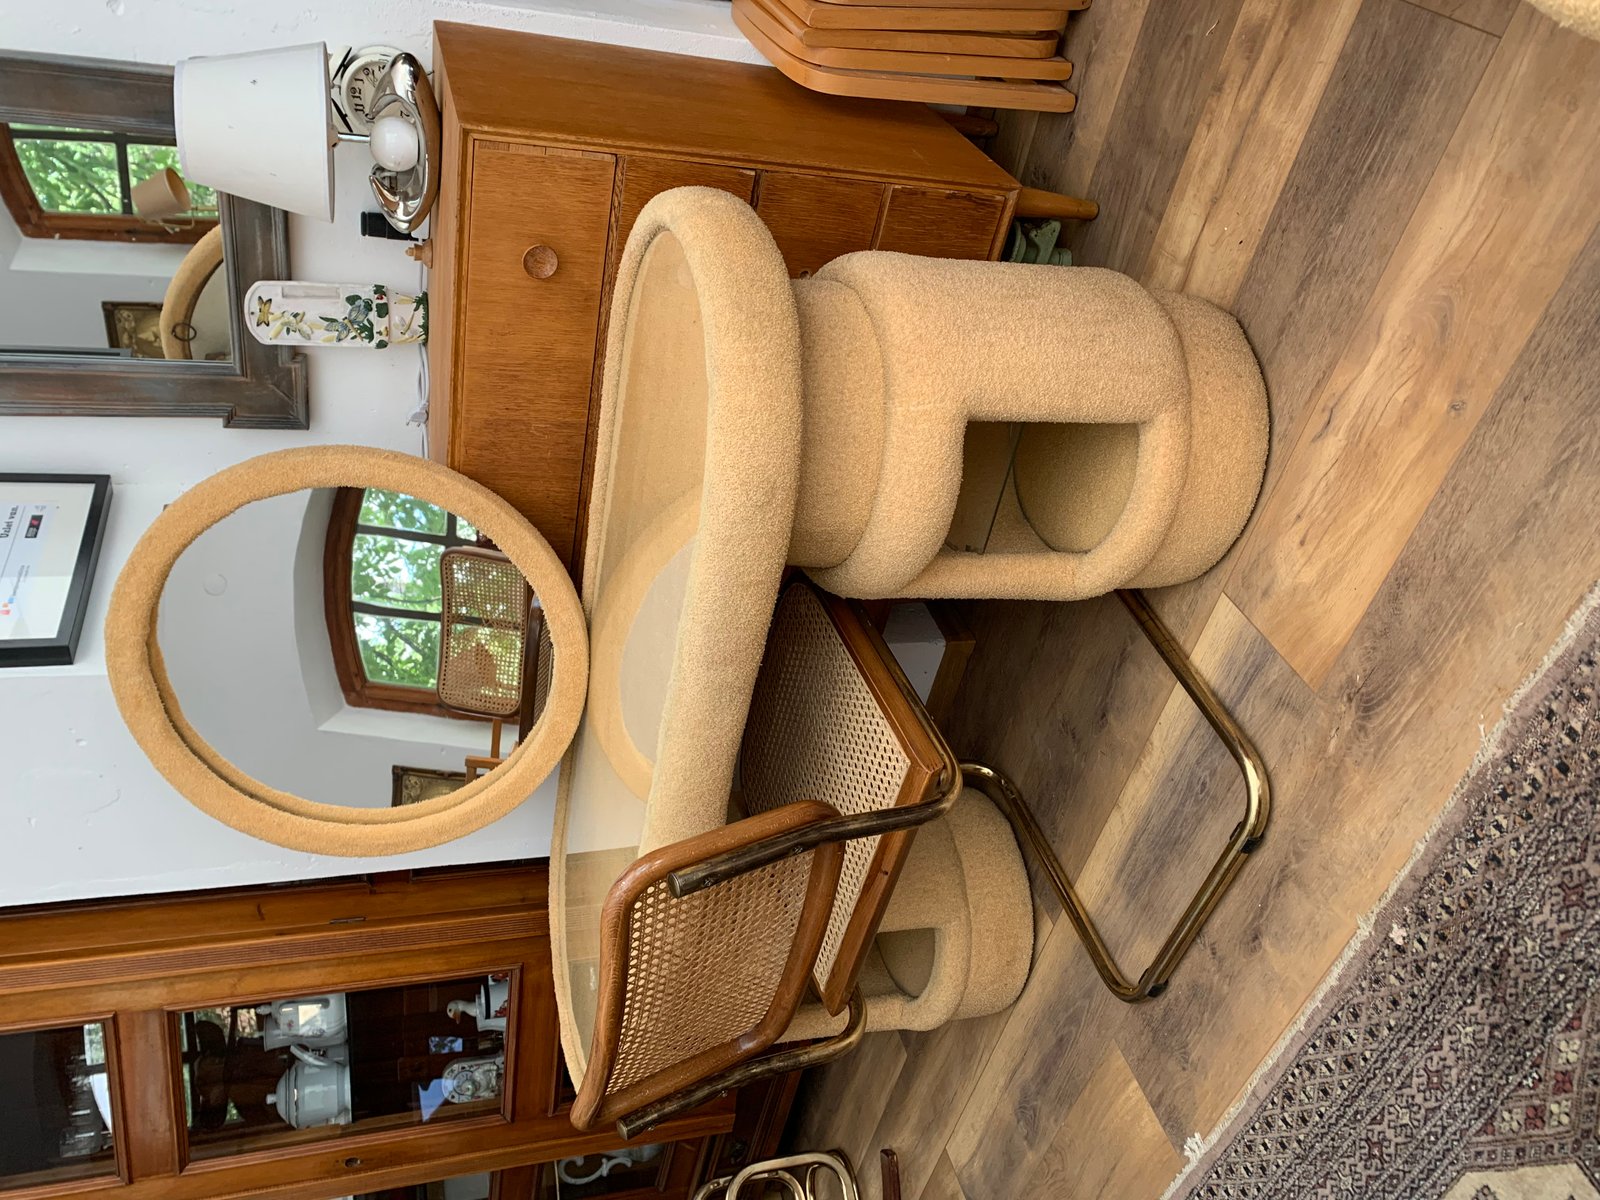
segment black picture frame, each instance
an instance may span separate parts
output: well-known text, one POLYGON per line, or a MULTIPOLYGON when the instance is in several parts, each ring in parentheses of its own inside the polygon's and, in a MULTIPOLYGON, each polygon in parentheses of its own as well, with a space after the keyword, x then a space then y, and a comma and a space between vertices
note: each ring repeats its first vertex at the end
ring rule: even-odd
POLYGON ((12 484, 84 485, 93 489, 83 531, 74 561, 73 574, 57 631, 53 637, 0 640, 0 669, 69 665, 74 662, 101 550, 109 512, 112 487, 110 475, 0 472, 0 489, 12 484))

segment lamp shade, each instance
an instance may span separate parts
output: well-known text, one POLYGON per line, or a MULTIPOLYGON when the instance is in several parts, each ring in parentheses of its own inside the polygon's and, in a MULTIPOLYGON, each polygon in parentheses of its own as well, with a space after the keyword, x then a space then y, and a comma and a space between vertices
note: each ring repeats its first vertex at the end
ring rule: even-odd
POLYGON ((187 187, 178 172, 167 166, 134 186, 131 192, 131 202, 137 216, 146 221, 160 221, 189 212, 193 203, 187 187))
POLYGON ((333 129, 325 44, 315 43, 266 51, 187 59, 176 64, 174 85, 175 123, 183 176, 224 192, 290 211, 332 220, 333 212, 333 147, 338 141, 333 129))

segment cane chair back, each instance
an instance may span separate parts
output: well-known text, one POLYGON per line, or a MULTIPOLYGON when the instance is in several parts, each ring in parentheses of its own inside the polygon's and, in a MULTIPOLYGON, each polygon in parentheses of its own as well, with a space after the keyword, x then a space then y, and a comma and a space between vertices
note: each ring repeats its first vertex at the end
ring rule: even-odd
POLYGON ((448 707, 481 716, 506 719, 517 714, 521 706, 524 656, 529 627, 531 593, 519 570, 501 552, 479 547, 453 547, 441 553, 441 640, 437 688, 440 701, 448 707))
MULTIPOLYGON (((742 746, 740 780, 748 812, 770 812, 800 800, 820 800, 847 816, 924 803, 957 780, 956 762, 878 634, 853 605, 797 580, 780 597, 751 704, 742 746)), ((865 962, 916 830, 850 839, 846 846, 838 894, 813 974, 817 989, 829 1012, 838 1013, 847 1002, 865 962)))
POLYGON ((618 1118, 729 1068, 771 1046, 790 1023, 806 992, 808 974, 824 935, 837 884, 843 849, 834 842, 767 864, 681 899, 674 896, 668 879, 672 872, 749 844, 831 820, 837 812, 814 801, 757 816, 667 846, 636 861, 609 890, 602 913, 599 996, 592 1050, 570 1117, 579 1129, 618 1118))

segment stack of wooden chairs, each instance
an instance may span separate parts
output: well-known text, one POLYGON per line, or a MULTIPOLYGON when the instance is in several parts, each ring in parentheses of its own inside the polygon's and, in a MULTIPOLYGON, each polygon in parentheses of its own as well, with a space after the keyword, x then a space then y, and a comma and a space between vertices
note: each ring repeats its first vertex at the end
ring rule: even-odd
POLYGON ((1072 111, 1076 96, 1065 86, 1073 67, 1060 53, 1068 12, 1088 7, 1089 0, 733 0, 733 15, 742 32, 785 76, 810 89, 830 94, 944 104, 1059 112, 1072 111))

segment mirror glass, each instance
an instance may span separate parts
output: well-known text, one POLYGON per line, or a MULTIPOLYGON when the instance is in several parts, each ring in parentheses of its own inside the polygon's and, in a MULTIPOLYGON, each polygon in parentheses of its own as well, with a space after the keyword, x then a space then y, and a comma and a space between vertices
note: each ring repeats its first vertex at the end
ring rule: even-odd
POLYGON ((182 710, 201 737, 243 771, 273 788, 323 803, 369 806, 416 803, 455 789, 495 766, 537 722, 547 697, 553 662, 538 597, 514 565, 464 520, 419 498, 394 492, 340 488, 303 491, 248 504, 211 527, 183 551, 164 586, 157 627, 163 661, 182 710))
POLYGON ((98 1023, 0 1034, 0 1088, 4 1088, 6 1130, 0 1138, 0 1190, 65 1183, 70 1180, 116 1173, 114 1115, 104 1026, 98 1023))
POLYGON ((42 96, 38 113, 0 113, 0 307, 0 353, 73 358, 129 358, 186 361, 231 361, 235 356, 220 235, 206 237, 218 226, 218 195, 210 188, 182 179, 174 135, 120 128, 114 111, 92 125, 52 116, 42 96))

